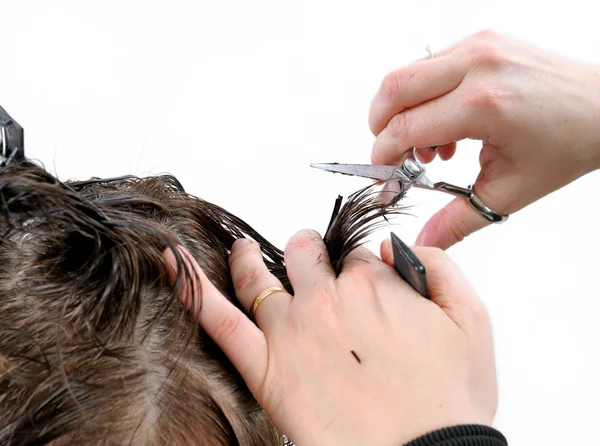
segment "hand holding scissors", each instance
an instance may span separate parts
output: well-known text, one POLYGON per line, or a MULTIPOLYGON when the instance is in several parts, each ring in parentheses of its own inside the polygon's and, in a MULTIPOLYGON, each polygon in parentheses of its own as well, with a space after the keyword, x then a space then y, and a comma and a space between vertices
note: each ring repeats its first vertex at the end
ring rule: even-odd
MULTIPOLYGON (((490 209, 500 214, 511 214, 600 167, 600 73, 597 66, 588 66, 563 59, 525 44, 488 31, 475 34, 438 52, 390 73, 385 77, 371 104, 369 125, 376 138, 371 157, 372 165, 399 165, 407 151, 416 146, 419 160, 426 164, 439 155, 442 160, 449 160, 455 153, 457 142, 466 139, 482 141, 479 159, 482 170, 473 184, 473 192, 490 209)), ((446 249, 472 233, 492 223, 493 219, 481 218, 481 209, 474 210, 477 200, 468 201, 459 197, 449 203, 428 221, 417 238, 416 244, 446 249)))

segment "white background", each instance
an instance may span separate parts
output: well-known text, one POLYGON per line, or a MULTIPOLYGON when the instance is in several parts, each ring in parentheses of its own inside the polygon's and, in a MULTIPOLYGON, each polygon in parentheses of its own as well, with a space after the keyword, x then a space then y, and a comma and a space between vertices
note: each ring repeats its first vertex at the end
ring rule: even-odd
MULTIPOLYGON (((593 2, 475 1, 207 1, 0 1, 0 103, 26 130, 26 151, 64 179, 132 174, 174 173, 190 192, 238 214, 282 248, 290 235, 303 227, 324 231, 336 195, 346 195, 366 184, 362 180, 324 173, 308 167, 310 162, 369 162, 373 140, 366 121, 370 102, 384 74, 425 55, 426 43, 438 50, 486 27, 508 34, 576 60, 600 64, 598 14, 593 2)), ((600 172, 595 172, 512 216, 507 224, 488 228, 449 250, 478 292, 492 315, 497 349, 500 401, 496 424, 513 445, 568 445, 591 444, 600 414, 600 327, 599 270, 600 172)), ((469 141, 459 143, 458 155, 449 163, 435 162, 429 167, 430 177, 467 185, 477 176, 479 144, 469 141)), ((410 244, 427 218, 451 197, 426 191, 413 191, 408 200, 414 215, 397 220, 396 232, 410 244)), ((389 233, 386 229, 372 238, 373 249, 389 233)))

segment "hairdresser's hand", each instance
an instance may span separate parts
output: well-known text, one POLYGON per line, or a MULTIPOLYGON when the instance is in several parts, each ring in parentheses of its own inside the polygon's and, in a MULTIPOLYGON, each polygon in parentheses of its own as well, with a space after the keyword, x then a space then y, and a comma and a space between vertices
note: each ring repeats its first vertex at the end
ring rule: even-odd
MULTIPOLYGON (((425 58, 387 75, 372 102, 369 119, 370 128, 377 138, 372 153, 372 162, 379 164, 399 164, 405 152, 417 146, 420 160, 431 162, 437 152, 442 160, 450 159, 455 152, 457 141, 468 138, 483 141, 480 157, 481 170, 473 189, 487 206, 500 213, 511 214, 582 176, 600 167, 600 69, 570 62, 490 32, 484 32, 470 37, 454 46, 437 53, 434 59, 425 58), (430 146, 438 146, 435 153, 430 146)), ((417 244, 447 248, 490 223, 461 198, 454 200, 430 219, 418 237, 417 244)))
MULTIPOLYGON (((493 346, 490 324, 485 310, 454 264, 441 250, 420 247, 416 252, 427 268, 432 302, 421 297, 402 281, 391 266, 392 256, 389 243, 382 244, 382 261, 365 248, 359 248, 351 253, 340 276, 335 278, 325 246, 318 234, 304 230, 292 238, 284 251, 288 274, 295 292, 294 297, 282 292, 268 296, 257 309, 257 326, 219 293, 191 259, 201 279, 201 308, 198 312, 198 290, 183 299, 196 314, 200 324, 230 358, 259 402, 277 426, 299 446, 327 445, 398 446, 432 430, 452 425, 467 423, 491 425, 496 410, 497 396, 493 346)), ((266 288, 282 284, 267 270, 256 242, 241 240, 234 243, 230 263, 236 293, 247 312, 258 294, 266 288)), ((166 257, 176 269, 173 255, 169 252, 166 257)))

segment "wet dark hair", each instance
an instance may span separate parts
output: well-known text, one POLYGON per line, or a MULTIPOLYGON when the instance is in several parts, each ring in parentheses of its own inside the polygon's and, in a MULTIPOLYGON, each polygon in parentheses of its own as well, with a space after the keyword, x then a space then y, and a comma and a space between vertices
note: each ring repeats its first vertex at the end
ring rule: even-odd
MULTIPOLYGON (((186 193, 179 181, 171 175, 62 182, 36 163, 26 160, 0 168, 0 445, 86 444, 103 445, 129 444, 280 445, 282 437, 253 398, 229 360, 196 323, 176 297, 192 279, 176 246, 184 245, 218 289, 239 308, 229 273, 228 258, 233 241, 244 236, 259 241, 267 266, 293 294, 286 272, 282 252, 244 221, 216 205, 186 193), (161 253, 171 247, 179 265, 174 283, 161 253)), ((338 196, 324 238, 335 271, 342 271, 345 256, 390 215, 404 213, 404 208, 377 201, 374 186, 367 186, 344 200, 338 196)))

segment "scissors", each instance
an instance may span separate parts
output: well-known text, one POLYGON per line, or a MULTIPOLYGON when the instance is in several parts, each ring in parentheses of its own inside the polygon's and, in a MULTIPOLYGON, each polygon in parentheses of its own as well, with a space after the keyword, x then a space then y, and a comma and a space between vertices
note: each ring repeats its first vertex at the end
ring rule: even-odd
MULTIPOLYGON (((402 194, 412 187, 443 192, 460 197, 464 197, 477 212, 492 223, 503 223, 508 219, 508 215, 504 215, 494 211, 484 204, 480 198, 470 188, 465 188, 444 182, 433 182, 427 177, 425 167, 417 160, 414 148, 408 155, 400 166, 359 164, 321 163, 312 163, 311 167, 346 175, 363 177, 375 180, 385 181, 385 185, 379 196, 383 198, 388 193, 388 201, 393 204, 402 194)), ((425 298, 429 298, 426 277, 426 272, 424 266, 416 256, 393 232, 391 236, 395 268, 403 279, 425 298)))

